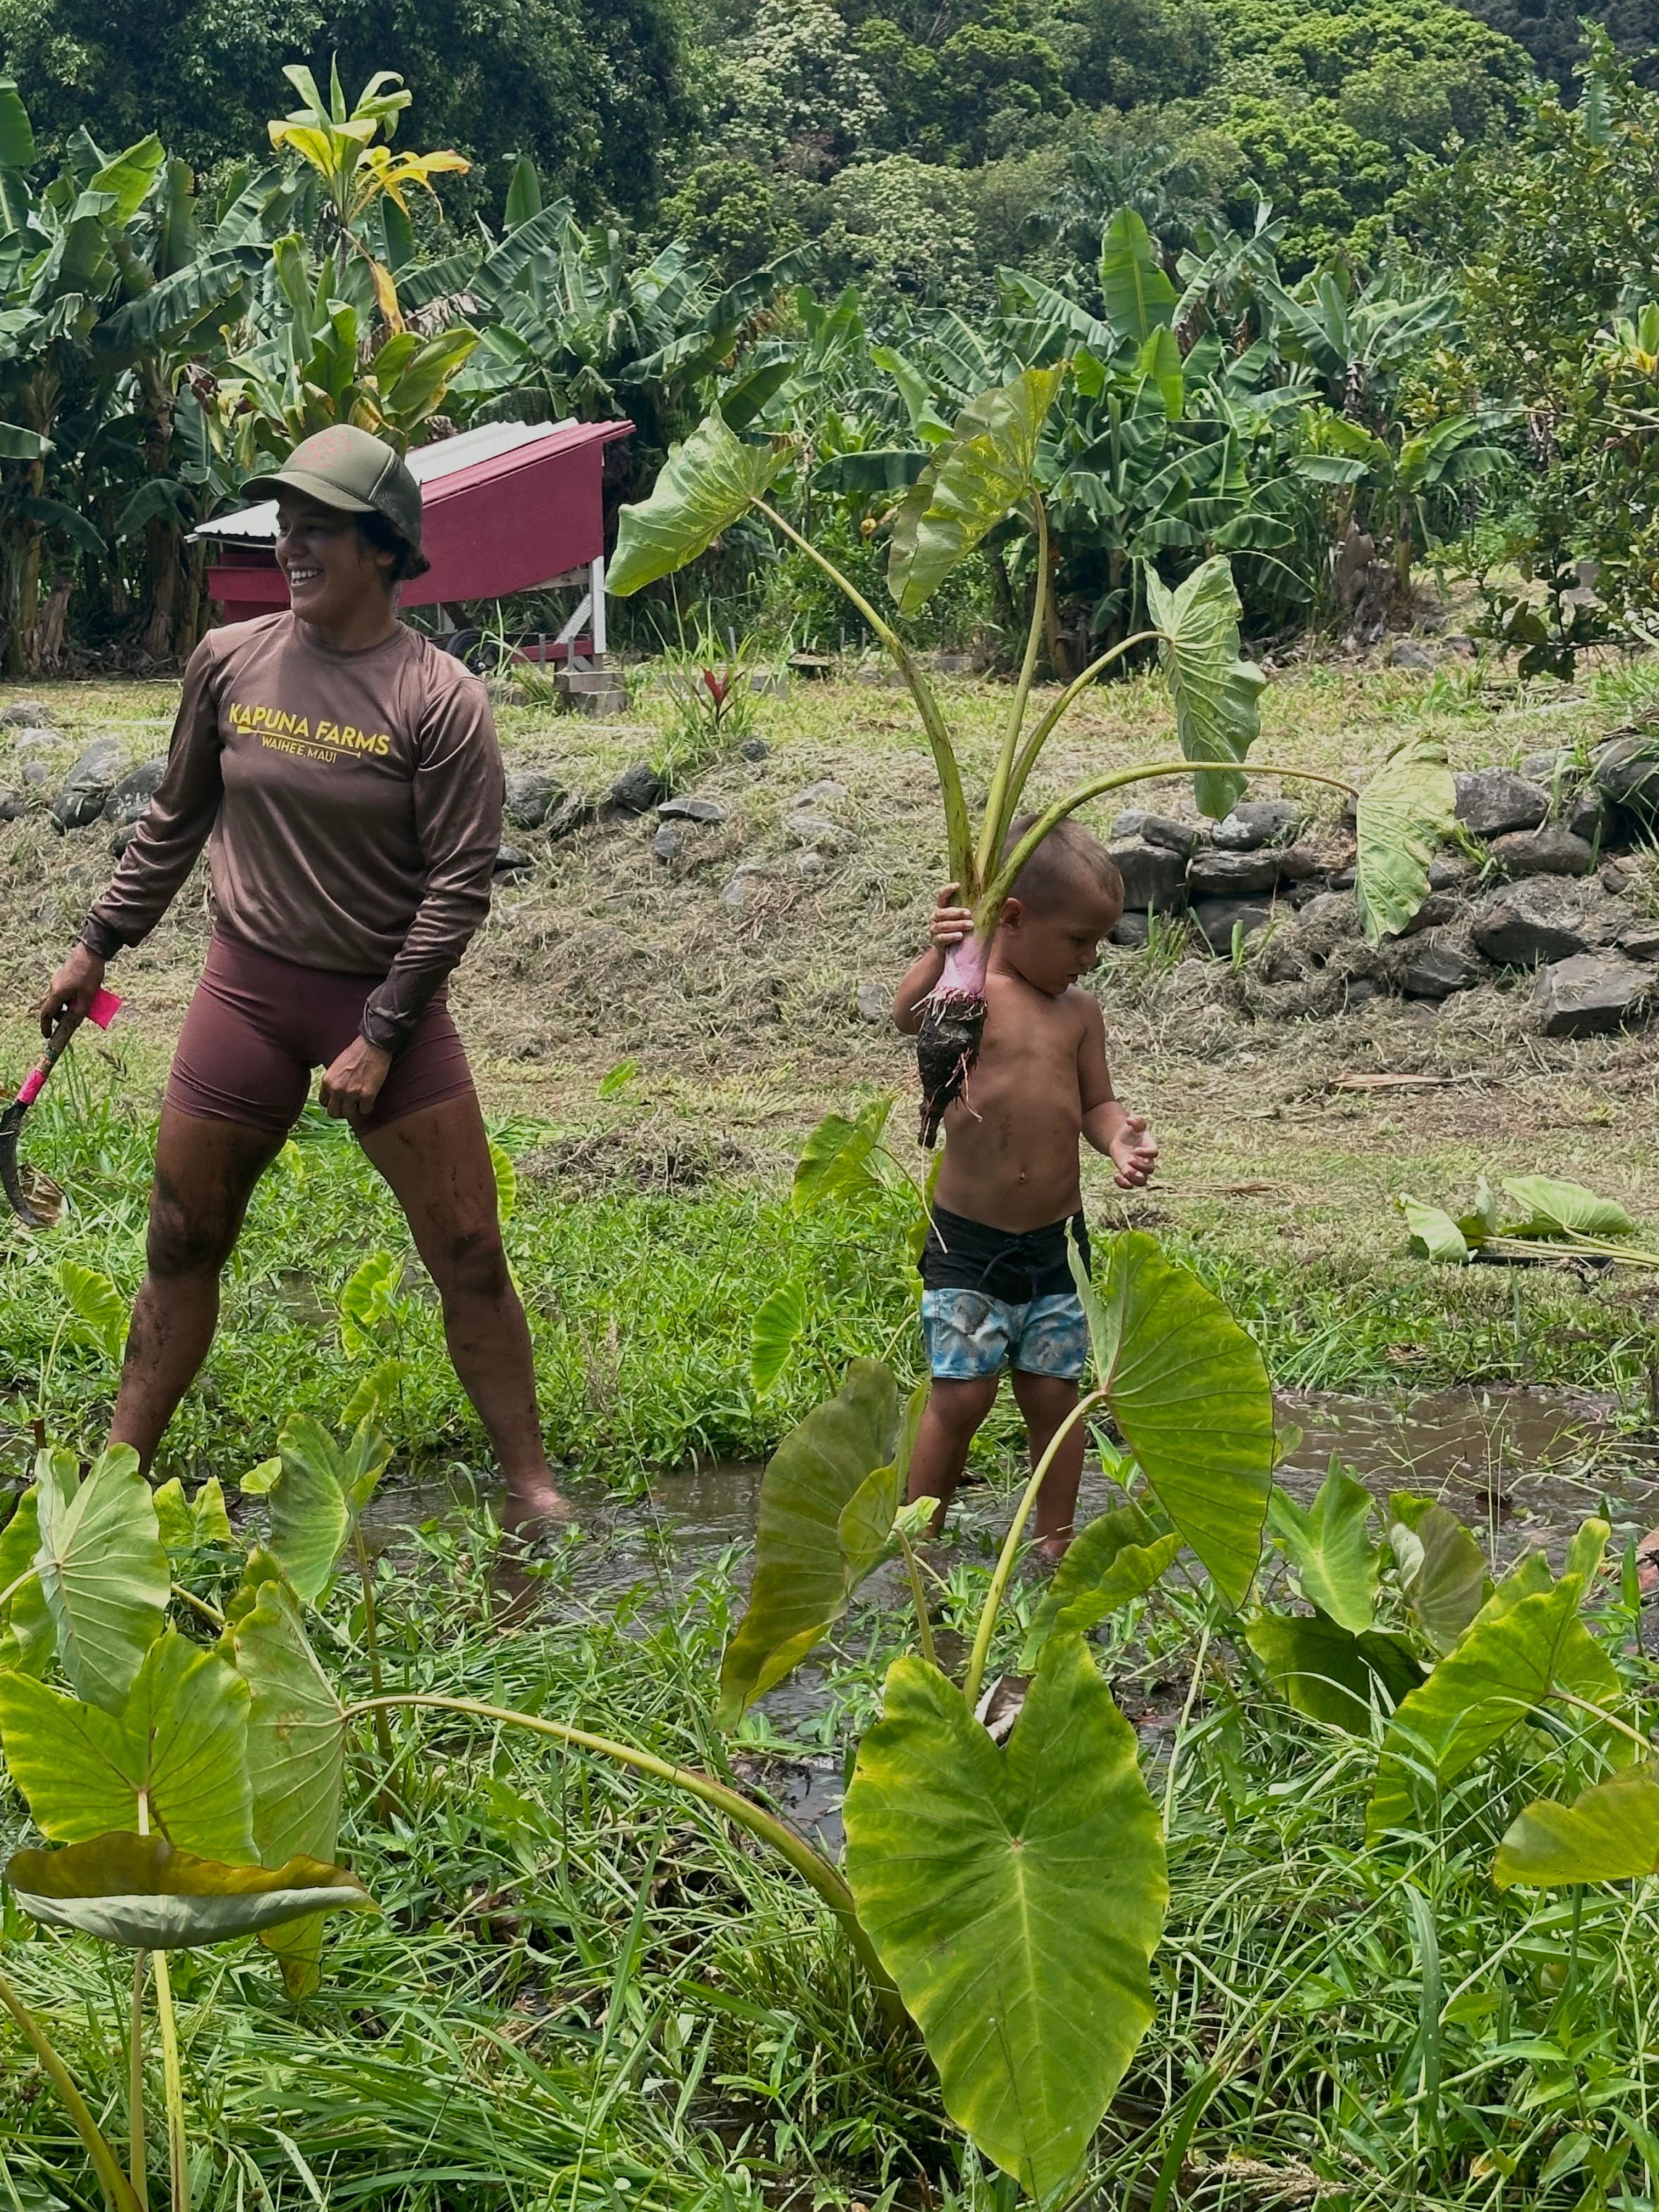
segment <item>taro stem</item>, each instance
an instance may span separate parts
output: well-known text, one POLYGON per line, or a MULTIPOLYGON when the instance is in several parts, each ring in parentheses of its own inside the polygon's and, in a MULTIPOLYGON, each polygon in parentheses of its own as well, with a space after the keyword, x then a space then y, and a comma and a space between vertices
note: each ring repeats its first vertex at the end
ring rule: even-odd
POLYGON ((73 2126, 85 2146, 106 2201, 118 2212, 143 2212, 138 2201, 122 2171, 114 2149, 96 2124, 62 2060, 42 2028, 7 1978, 0 1972, 0 2000, 40 2063, 73 2126))
MULTIPOLYGON (((162 2049, 164 2093, 167 2113, 171 2187, 171 2212, 190 2212, 188 2166, 179 2049, 166 1952, 157 1950, 152 1960, 162 2049)), ((149 1834, 148 1792, 140 1790, 137 1802, 138 1833, 149 1834)))
POLYGON ((141 1949, 135 1954, 130 2026, 128 2100, 129 2164, 131 2189, 141 2212, 148 2212, 147 2148, 143 2106, 143 1987, 147 1954, 141 1949))
POLYGON ((396 1707, 443 1711, 524 1729, 611 1759, 669 1784, 702 1801, 771 1846, 813 1887, 841 1922, 870 1980, 884 2021, 890 2029, 900 2027, 907 2018, 896 1989, 858 1917, 852 1890, 839 1869, 788 1825, 740 1794, 697 1771, 684 1768, 637 1748, 563 1723, 477 1701, 418 1692, 392 1693, 360 1702, 345 1711, 344 1720, 396 1707))

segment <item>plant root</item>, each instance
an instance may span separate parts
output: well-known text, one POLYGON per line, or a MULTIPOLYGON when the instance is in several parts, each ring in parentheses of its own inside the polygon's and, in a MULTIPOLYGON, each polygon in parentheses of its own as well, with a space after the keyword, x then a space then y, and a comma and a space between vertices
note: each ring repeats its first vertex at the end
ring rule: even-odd
POLYGON ((959 1097, 965 1101, 968 1079, 978 1059, 987 1011, 984 995, 941 988, 930 998, 918 1042, 918 1066, 922 1086, 918 1137, 922 1147, 932 1150, 946 1109, 959 1097))

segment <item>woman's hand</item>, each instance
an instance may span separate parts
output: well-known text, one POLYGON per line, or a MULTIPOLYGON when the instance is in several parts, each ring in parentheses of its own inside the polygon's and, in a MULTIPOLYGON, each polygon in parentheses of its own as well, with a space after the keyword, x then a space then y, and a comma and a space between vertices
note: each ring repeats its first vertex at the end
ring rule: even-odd
POLYGON ((332 1117, 354 1120, 372 1111, 392 1065, 392 1054, 358 1036, 323 1073, 319 1091, 319 1102, 332 1117))
POLYGON ((70 1012, 84 1019, 104 979, 106 963, 83 945, 76 945, 53 975, 46 993, 37 1010, 41 1034, 49 1038, 61 1017, 70 1012))
POLYGON ((958 895, 958 885, 954 881, 943 885, 937 896, 935 907, 930 919, 930 937, 933 945, 939 951, 946 952, 971 935, 974 918, 972 909, 952 903, 958 895))

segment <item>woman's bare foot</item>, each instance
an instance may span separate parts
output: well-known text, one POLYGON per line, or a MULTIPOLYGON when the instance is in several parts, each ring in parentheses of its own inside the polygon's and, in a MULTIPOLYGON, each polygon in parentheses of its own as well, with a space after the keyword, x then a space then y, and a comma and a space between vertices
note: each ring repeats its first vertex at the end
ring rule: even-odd
POLYGON ((508 1534, 527 1540, 556 1533, 571 1522, 572 1508, 553 1480, 550 1470, 544 1468, 508 1477, 502 1519, 503 1529, 508 1534))

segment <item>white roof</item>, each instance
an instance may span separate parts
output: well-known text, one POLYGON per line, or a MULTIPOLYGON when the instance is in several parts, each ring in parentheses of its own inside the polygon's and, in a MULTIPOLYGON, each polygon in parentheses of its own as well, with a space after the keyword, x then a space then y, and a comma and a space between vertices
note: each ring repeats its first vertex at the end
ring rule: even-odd
MULTIPOLYGON (((567 417, 556 422, 489 423, 410 452, 405 457, 411 475, 422 484, 434 482, 570 427, 576 418, 567 417)), ((231 538, 252 541, 274 540, 277 533, 277 501, 270 499, 215 518, 190 534, 191 538, 231 538)))

